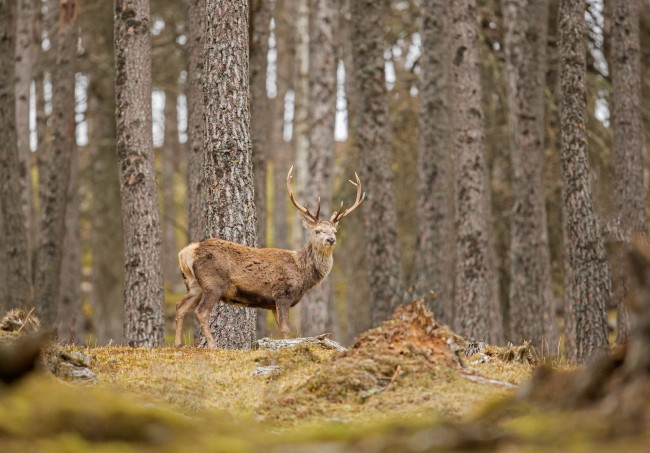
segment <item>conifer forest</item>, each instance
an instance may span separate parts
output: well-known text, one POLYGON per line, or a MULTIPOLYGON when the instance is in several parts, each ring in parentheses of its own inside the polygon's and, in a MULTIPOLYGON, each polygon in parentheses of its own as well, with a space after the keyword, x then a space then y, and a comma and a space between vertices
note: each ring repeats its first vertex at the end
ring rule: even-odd
POLYGON ((650 0, 0 0, 0 452, 172 451, 263 452, 642 452, 650 450, 650 241, 648 235, 650 173, 650 0))

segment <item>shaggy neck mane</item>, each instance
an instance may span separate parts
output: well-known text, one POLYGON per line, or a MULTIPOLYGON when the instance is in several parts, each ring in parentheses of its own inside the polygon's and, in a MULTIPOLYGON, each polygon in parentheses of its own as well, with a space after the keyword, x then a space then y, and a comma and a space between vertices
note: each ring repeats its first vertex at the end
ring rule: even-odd
POLYGON ((312 270, 313 273, 306 273, 306 275, 313 276, 314 284, 318 283, 324 279, 329 273, 332 267, 333 262, 332 255, 333 248, 326 250, 318 250, 312 242, 308 242, 305 247, 297 252, 299 266, 306 270, 312 270))

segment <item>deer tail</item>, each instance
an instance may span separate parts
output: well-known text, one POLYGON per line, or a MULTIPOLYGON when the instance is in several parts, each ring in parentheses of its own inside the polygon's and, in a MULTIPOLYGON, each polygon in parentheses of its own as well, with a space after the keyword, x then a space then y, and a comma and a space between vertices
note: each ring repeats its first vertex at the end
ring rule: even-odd
POLYGON ((195 251, 199 244, 197 243, 192 243, 181 250, 178 255, 180 268, 187 290, 191 292, 191 288, 198 287, 198 282, 194 273, 193 265, 195 257, 195 251))

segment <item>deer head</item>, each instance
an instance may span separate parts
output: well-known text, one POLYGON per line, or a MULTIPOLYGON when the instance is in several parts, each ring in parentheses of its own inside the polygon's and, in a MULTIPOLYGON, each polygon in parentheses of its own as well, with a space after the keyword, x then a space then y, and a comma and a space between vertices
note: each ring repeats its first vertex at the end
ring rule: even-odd
POLYGON ((323 251, 332 251, 336 241, 337 227, 340 220, 348 215, 360 206, 365 199, 365 191, 363 194, 361 183, 357 174, 355 172, 356 183, 350 180, 350 183, 357 187, 356 199, 354 203, 350 208, 343 210, 343 200, 337 211, 334 211, 329 220, 321 220, 319 217, 321 208, 319 196, 315 215, 311 212, 307 206, 300 205, 295 199, 291 189, 290 182, 292 175, 293 165, 289 171, 286 180, 287 190, 291 201, 298 211, 306 228, 311 229, 311 233, 310 242, 319 249, 323 251))

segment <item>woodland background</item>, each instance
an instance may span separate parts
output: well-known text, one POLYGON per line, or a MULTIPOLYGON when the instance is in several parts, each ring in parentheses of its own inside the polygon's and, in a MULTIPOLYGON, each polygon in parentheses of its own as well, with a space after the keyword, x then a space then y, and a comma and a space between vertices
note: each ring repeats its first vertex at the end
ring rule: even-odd
MULTIPOLYGON (((175 256, 186 243, 224 232, 225 210, 212 222, 209 208, 218 196, 204 186, 226 171, 225 145, 202 128, 250 123, 250 135, 234 145, 246 155, 241 183, 255 189, 256 245, 298 249, 306 239, 286 193, 285 176, 293 163, 296 197, 313 207, 319 195, 327 212, 342 198, 348 204, 355 191, 346 182, 357 170, 369 198, 362 210, 342 221, 331 277, 291 311, 297 335, 331 332, 343 344, 389 317, 396 306, 422 296, 439 320, 465 336, 494 343, 531 339, 539 347, 581 362, 605 347, 617 321, 613 314, 627 292, 620 251, 633 233, 647 231, 647 163, 643 163, 650 113, 650 2, 614 0, 581 2, 535 1, 539 10, 525 9, 528 2, 487 0, 461 2, 292 0, 238 2, 164 1, 2 0, 0 4, 2 43, 0 66, 0 132, 2 175, 0 242, 0 309, 34 306, 45 325, 57 325, 60 340, 94 344, 160 345, 171 330, 175 303, 185 292, 175 256), (233 55, 249 73, 226 81, 209 70, 217 44, 205 39, 207 30, 240 30, 233 55), (585 58, 585 139, 567 139, 581 120, 560 113, 582 108, 564 104, 583 97, 570 89, 585 58), (250 117, 219 117, 220 89, 250 95, 250 117), (638 83, 613 82, 631 60, 638 83), (129 84, 138 83, 151 67, 151 83, 136 93, 129 84), (563 168, 566 194, 581 186, 584 199, 563 195, 563 168), (588 166, 570 160, 588 151, 588 166), (154 260, 137 247, 158 249, 154 260), (129 42, 134 27, 145 41, 129 42), (577 62, 577 74, 562 71, 577 62), (142 187, 142 192, 128 192, 124 186, 142 187), (597 329, 599 338, 582 338, 597 329), (150 19, 140 15, 150 5, 150 19)), ((275 327, 264 312, 256 328, 258 336, 273 334, 275 327)))

